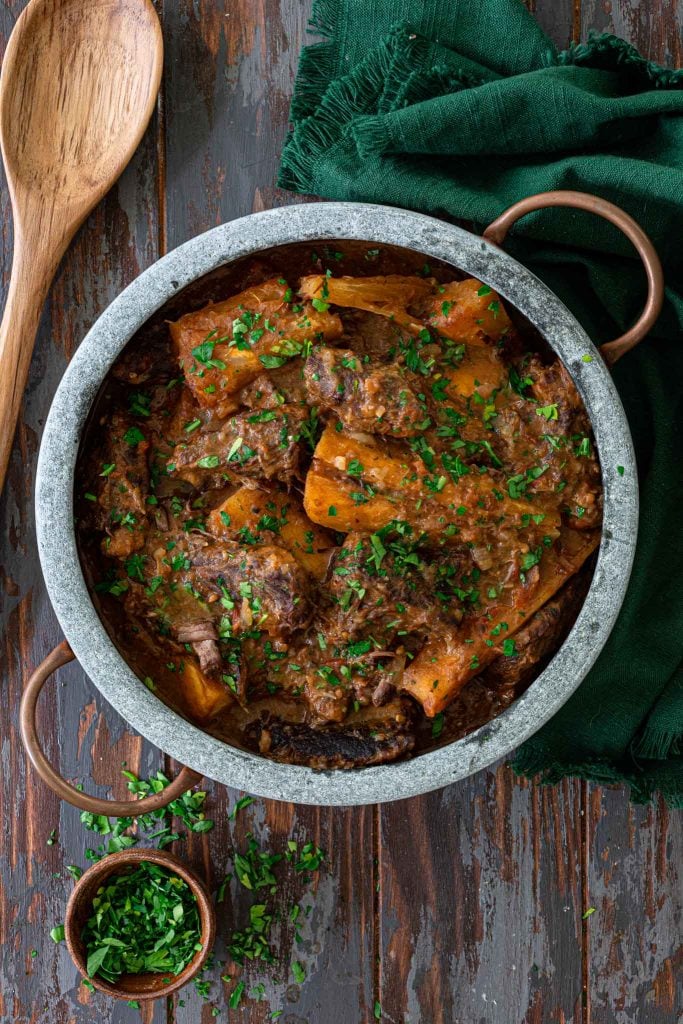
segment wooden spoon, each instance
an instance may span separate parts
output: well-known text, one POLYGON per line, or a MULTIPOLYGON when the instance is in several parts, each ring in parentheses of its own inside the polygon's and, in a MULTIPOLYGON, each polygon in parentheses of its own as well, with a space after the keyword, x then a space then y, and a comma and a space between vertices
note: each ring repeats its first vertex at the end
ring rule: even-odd
POLYGON ((6 49, 0 80, 0 140, 12 204, 14 224, 14 254, 7 300, 0 330, 0 491, 3 485, 42 306, 62 255, 83 220, 121 174, 139 143, 152 114, 162 75, 163 43, 160 25, 150 0, 32 0, 18 19, 6 49))

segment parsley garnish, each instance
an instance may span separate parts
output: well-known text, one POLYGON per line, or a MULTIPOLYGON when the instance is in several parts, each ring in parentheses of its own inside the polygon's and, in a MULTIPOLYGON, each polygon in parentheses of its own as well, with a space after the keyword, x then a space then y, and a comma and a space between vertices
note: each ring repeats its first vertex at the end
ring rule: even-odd
POLYGON ((439 738, 443 730, 445 719, 443 712, 436 714, 433 720, 431 732, 432 738, 436 739, 439 738))
POLYGON ((269 354, 264 354, 259 356, 259 360, 266 369, 275 369, 284 365, 287 360, 287 357, 271 355, 269 354))
POLYGON ((123 438, 126 444, 132 447, 136 447, 141 441, 142 443, 145 439, 143 432, 136 426, 132 426, 124 433, 123 438))
POLYGON ((113 875, 93 899, 93 913, 84 926, 81 935, 87 957, 87 972, 90 977, 98 975, 113 984, 124 974, 157 973, 169 972, 178 975, 201 948, 200 940, 201 930, 196 900, 187 883, 160 866, 143 860, 131 873, 113 875))
POLYGON ((511 367, 509 371, 509 383, 512 390, 524 397, 524 391, 533 384, 533 380, 530 376, 521 377, 515 368, 511 367))
POLYGON ((245 982, 239 981, 229 998, 229 1008, 234 1009, 238 1007, 240 1003, 245 987, 245 982))
POLYGON ((522 474, 517 474, 507 480, 509 496, 514 500, 524 496, 527 491, 528 485, 537 479, 546 472, 547 467, 536 466, 528 469, 522 474))

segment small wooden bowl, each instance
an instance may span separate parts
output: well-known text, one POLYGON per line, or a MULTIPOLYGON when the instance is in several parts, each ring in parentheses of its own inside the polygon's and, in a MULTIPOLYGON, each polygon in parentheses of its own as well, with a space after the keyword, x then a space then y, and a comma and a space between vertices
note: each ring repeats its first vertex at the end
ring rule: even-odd
POLYGON ((195 873, 176 856, 163 850, 135 848, 106 856, 86 871, 77 883, 68 901, 65 919, 65 938, 70 955, 83 977, 87 977, 85 946, 81 938, 82 929, 93 912, 92 902, 99 888, 104 885, 110 876, 123 873, 144 861, 154 863, 179 876, 187 883, 196 898, 201 928, 200 940, 203 947, 180 974, 152 973, 122 975, 115 985, 96 975, 90 979, 95 988, 114 998, 130 1000, 150 1000, 163 997, 181 988, 197 975, 207 961, 214 942, 216 923, 213 904, 203 884, 195 873))

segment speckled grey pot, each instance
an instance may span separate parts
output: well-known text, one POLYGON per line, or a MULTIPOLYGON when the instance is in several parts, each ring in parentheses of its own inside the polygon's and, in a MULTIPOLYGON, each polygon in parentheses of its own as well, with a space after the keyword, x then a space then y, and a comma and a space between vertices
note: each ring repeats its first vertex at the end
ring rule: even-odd
POLYGON ((105 311, 83 341, 60 383, 45 428, 38 462, 36 509, 40 557, 49 595, 67 639, 84 668, 106 699, 145 737, 178 760, 216 780, 268 798, 323 805, 346 805, 389 801, 429 791, 462 778, 505 756, 549 719, 573 693, 603 648, 622 603, 631 570, 637 529, 637 480, 632 442, 624 412, 606 365, 579 324, 551 291, 511 257, 468 232, 423 215, 376 205, 326 203, 288 207, 255 214, 216 228, 179 247, 138 277, 105 311), (465 738, 409 761, 351 771, 321 771, 275 763, 210 737, 168 708, 141 683, 113 646, 91 602, 79 562, 73 526, 74 469, 81 433, 89 410, 107 372, 129 339, 174 292, 205 274, 240 257, 282 244, 325 239, 357 240, 401 246, 447 262, 484 281, 517 307, 540 331, 570 371, 590 415, 600 454, 604 491, 604 529, 595 573, 584 605, 565 643, 535 682, 504 714, 465 738))

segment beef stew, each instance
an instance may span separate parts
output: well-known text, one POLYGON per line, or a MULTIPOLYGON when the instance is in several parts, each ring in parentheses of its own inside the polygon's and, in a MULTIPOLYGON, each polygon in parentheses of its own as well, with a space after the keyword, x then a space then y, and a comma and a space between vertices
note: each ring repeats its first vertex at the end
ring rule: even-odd
POLYGON ((529 684, 567 634, 586 592, 601 525, 600 469, 587 415, 568 373, 527 324, 481 281, 459 279, 450 266, 424 267, 412 253, 337 242, 317 254, 296 245, 244 262, 182 294, 129 344, 107 378, 85 434, 77 469, 77 530, 84 569, 108 632, 141 678, 177 711, 226 741, 277 760, 320 768, 362 767, 414 754, 464 735, 502 711, 529 684))

